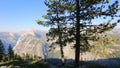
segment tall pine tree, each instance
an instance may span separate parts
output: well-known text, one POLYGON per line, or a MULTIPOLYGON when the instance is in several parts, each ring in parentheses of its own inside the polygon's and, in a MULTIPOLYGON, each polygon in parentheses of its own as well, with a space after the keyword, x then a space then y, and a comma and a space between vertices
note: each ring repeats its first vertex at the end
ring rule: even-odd
POLYGON ((64 65, 64 55, 63 46, 65 46, 67 41, 66 40, 66 34, 67 36, 66 29, 66 21, 65 17, 66 19, 65 14, 65 9, 64 2, 63 2, 59 0, 45 0, 45 5, 48 7, 47 14, 42 16, 46 19, 48 20, 44 22, 44 21, 37 20, 37 23, 41 25, 47 26, 51 26, 51 28, 47 34, 48 41, 52 41, 52 43, 50 47, 54 49, 56 46, 56 44, 60 46, 61 57, 62 65, 64 65))
MULTIPOLYGON (((76 68, 79 68, 79 55, 81 51, 81 54, 84 50, 85 51, 89 49, 89 42, 87 41, 92 40, 93 40, 93 41, 98 39, 97 34, 99 34, 109 30, 115 27, 117 23, 117 20, 116 22, 113 22, 111 21, 115 19, 113 18, 120 17, 117 14, 119 6, 118 5, 118 1, 113 2, 115 3, 109 4, 109 1, 107 0, 76 0, 76 26, 75 25, 76 29, 76 41, 75 50, 76 48, 75 55, 75 64, 76 68), (105 23, 101 22, 97 22, 101 24, 98 25, 94 25, 97 23, 95 22, 94 24, 94 20, 99 19, 97 18, 106 19, 105 23)), ((119 19, 118 21, 119 22, 119 19)))
MULTIPOLYGON (((79 59, 81 55, 80 56, 80 52, 82 54, 84 52, 89 50, 91 46, 90 47, 89 40, 96 41, 100 38, 97 35, 109 30, 113 29, 120 20, 117 19, 120 17, 117 12, 120 10, 118 3, 118 0, 114 1, 111 4, 109 0, 61 0, 65 2, 66 2, 66 6, 68 6, 68 2, 70 4, 74 4, 72 5, 77 7, 73 9, 75 10, 74 11, 70 11, 68 14, 70 15, 66 18, 72 19, 70 20, 74 23, 70 25, 73 25, 71 30, 70 28, 70 30, 69 33, 74 35, 76 43, 75 46, 75 67, 78 68, 79 68, 79 59), (97 21, 97 22, 93 20, 100 20, 102 21, 97 21)), ((69 8, 68 11, 70 10, 69 8)))
MULTIPOLYGON (((88 50, 89 50, 90 46, 88 41, 90 40, 95 41, 98 39, 97 34, 100 34, 104 32, 112 29, 116 26, 117 22, 120 22, 120 20, 115 20, 119 17, 117 13, 119 10, 118 0, 117 0, 112 3, 109 2, 109 0, 54 0, 48 0, 51 1, 45 4, 51 9, 47 11, 52 13, 48 13, 47 16, 43 16, 47 19, 49 19, 50 20, 43 24, 44 23, 40 21, 37 23, 44 25, 50 25, 54 26, 54 30, 53 28, 51 28, 49 34, 47 35, 51 35, 54 39, 56 37, 60 38, 60 34, 63 34, 56 31, 58 30, 59 32, 59 29, 55 27, 58 27, 60 25, 61 28, 62 24, 61 26, 61 21, 62 22, 67 20, 66 24, 67 24, 67 28, 65 25, 65 29, 62 30, 60 29, 60 32, 65 31, 70 33, 66 35, 71 38, 66 40, 75 40, 76 44, 75 45, 75 67, 78 68, 79 68, 79 63, 80 51, 81 53, 88 50), (68 15, 70 16, 67 16, 63 17, 64 19, 65 20, 61 19, 61 13, 57 13, 60 12, 65 12, 61 9, 63 9, 63 7, 61 8, 58 3, 55 2, 60 1, 59 3, 64 3, 64 6, 68 7, 67 9, 68 13, 67 14, 63 13, 63 14, 68 15), (69 5, 71 5, 77 7, 75 8, 73 6, 72 10, 70 9, 69 5), (97 21, 98 23, 95 22, 96 19, 100 20, 104 20, 102 21, 97 21), (49 3, 51 2, 55 3, 53 4, 49 3), (68 27, 69 23, 70 25, 70 27, 68 27), (75 36, 74 37, 70 37, 71 36, 75 36), (55 5, 56 3, 57 5, 57 6, 55 5), (74 11, 71 11, 73 10, 74 8, 74 11), (71 21, 72 23, 72 24, 70 23, 71 21), (68 31, 65 30, 67 29, 68 31), (59 11, 58 9, 59 7, 59 11), (115 21, 112 21, 113 20, 115 21)), ((63 42, 58 40, 60 42, 56 42, 58 43, 63 42)))
POLYGON ((5 51, 4 46, 1 40, 0 41, 0 62, 2 60, 5 54, 5 51))

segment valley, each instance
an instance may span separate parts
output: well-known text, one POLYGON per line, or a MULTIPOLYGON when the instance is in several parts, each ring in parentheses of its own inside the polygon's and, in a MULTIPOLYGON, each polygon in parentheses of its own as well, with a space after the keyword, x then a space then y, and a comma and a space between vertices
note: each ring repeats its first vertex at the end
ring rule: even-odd
MULTIPOLYGON (((47 62, 54 64, 59 63, 56 65, 60 65, 60 60, 57 59, 60 59, 61 55, 60 56, 60 51, 59 47, 56 47, 54 50, 50 51, 49 52, 49 48, 50 42, 47 42, 46 39, 47 39, 46 36, 47 31, 37 30, 29 30, 21 33, 17 32, 19 33, 5 32, 0 32, 0 38, 2 41, 4 45, 6 53, 7 53, 7 48, 8 50, 9 45, 12 45, 14 53, 22 57, 25 57, 25 55, 29 55, 29 57, 32 56, 32 58, 35 58, 35 56, 41 57, 36 60, 40 60, 42 62, 41 60, 43 59, 47 59, 47 62)), ((101 60, 101 59, 115 58, 119 58, 120 54, 119 55, 120 49, 119 38, 120 32, 119 34, 120 29, 118 30, 113 30, 109 32, 107 32, 107 35, 113 39, 114 41, 110 44, 108 46, 102 47, 103 48, 97 46, 93 48, 94 50, 94 52, 90 51, 83 53, 82 58, 83 61, 91 61, 96 60, 96 61, 93 62, 97 63, 97 60, 99 60, 101 61, 99 62, 107 62, 107 60, 101 60), (105 49, 106 51, 102 50, 105 49), (104 53, 101 52, 103 51, 104 53)), ((74 49, 71 44, 68 43, 68 45, 64 47, 64 56, 65 54, 66 63, 70 63, 69 64, 73 63, 74 57, 74 49)), ((19 61, 22 62, 26 63, 30 63, 33 61, 28 62, 28 61, 25 60, 29 60, 26 56, 26 59, 23 59, 26 61, 19 61)), ((37 62, 39 61, 35 61, 35 65, 37 62)), ((54 66, 53 64, 51 67, 54 66)), ((16 60, 15 62, 17 62, 16 60)), ((68 64, 67 66, 69 66, 68 64)), ((11 62, 12 64, 12 61, 11 62)))

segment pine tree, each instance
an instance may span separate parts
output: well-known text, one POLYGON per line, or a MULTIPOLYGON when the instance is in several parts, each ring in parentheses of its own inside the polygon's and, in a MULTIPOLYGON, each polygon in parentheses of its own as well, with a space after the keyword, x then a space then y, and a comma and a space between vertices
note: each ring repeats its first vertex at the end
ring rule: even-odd
MULTIPOLYGON (((115 18, 118 19, 119 17, 120 16, 116 13, 120 10, 118 3, 118 1, 117 0, 110 4, 109 0, 61 0, 59 1, 64 1, 60 3, 64 3, 65 8, 65 10, 67 6, 68 7, 67 10, 68 11, 66 15, 69 15, 64 17, 65 21, 67 20, 66 24, 68 25, 64 27, 66 28, 65 29, 62 29, 70 34, 67 34, 67 41, 69 41, 73 42, 73 39, 76 43, 75 44, 75 67, 78 68, 79 68, 79 61, 80 53, 82 53, 89 50, 91 46, 90 47, 89 40, 96 41, 98 39, 99 39, 97 35, 105 32, 106 31, 113 29, 117 24, 120 20, 114 20, 115 18), (98 19, 105 20, 104 22, 102 21, 98 21, 98 23, 94 23, 94 19, 95 20, 98 19), (71 9, 70 9, 71 5, 74 6, 76 7, 71 9), (74 11, 71 10, 75 9, 74 10, 74 11), (112 21, 113 19, 114 21, 114 22, 112 21), (70 27, 67 26, 69 25, 70 27), (70 4, 70 8, 69 6, 70 4)), ((54 13, 49 13, 48 12, 48 16, 45 16, 45 17, 50 20, 48 22, 44 24, 40 22, 38 23, 45 25, 47 24, 52 25, 59 25, 57 24, 59 23, 55 24, 54 21, 58 20, 56 21, 58 22, 59 18, 56 17, 54 13), (52 14, 54 15, 52 16, 51 14, 52 14)), ((49 34, 52 34, 53 38, 57 37, 55 36, 59 37, 59 33, 58 35, 56 34, 56 30, 55 29, 51 29, 51 33, 50 31, 49 34)), ((60 7, 55 5, 55 4, 59 5, 57 4, 59 3, 54 2, 54 0, 49 0, 51 1, 49 2, 53 1, 53 3, 56 3, 51 5, 49 5, 47 6, 51 9, 53 9, 50 7, 54 7, 56 9, 56 7, 61 9, 60 7)), ((63 19, 60 19, 61 22, 63 22, 63 19)), ((48 10, 52 12, 53 10, 48 10)), ((56 10, 59 11, 59 12, 62 10, 56 10)), ((62 11, 64 12, 63 9, 62 11)), ((57 15, 60 16, 62 15, 57 15)), ((51 3, 49 3, 47 3, 49 4, 51 3)), ((61 32, 60 34, 62 34, 61 32)), ((57 32, 58 33, 60 32, 57 32)))
POLYGON ((14 50, 13 52, 12 47, 13 46, 9 45, 8 50, 8 56, 9 60, 15 59, 14 58, 14 50))
POLYGON ((1 40, 0 41, 0 62, 2 60, 5 54, 5 51, 4 46, 1 40))
POLYGON ((76 48, 75 57, 75 64, 76 68, 79 68, 79 54, 89 49, 89 44, 88 40, 93 40, 93 41, 98 39, 97 34, 103 33, 104 32, 110 30, 116 26, 117 22, 112 22, 112 20, 116 17, 120 17, 117 14, 119 6, 118 5, 118 1, 115 1, 112 5, 108 4, 110 5, 106 5, 109 3, 108 0, 76 0, 76 26, 75 25, 76 29, 76 41, 75 50, 76 48), (98 19, 98 18, 102 18, 107 20, 108 21, 104 23, 100 22, 99 22, 100 24, 99 25, 95 25, 93 22, 93 20, 98 19))
MULTIPOLYGON (((73 40, 75 39, 76 42, 75 47, 75 67, 78 68, 79 68, 79 58, 81 55, 79 54, 89 50, 91 47, 89 43, 89 40, 96 41, 100 38, 97 35, 105 32, 106 31, 113 29, 120 20, 119 19, 118 21, 119 15, 117 13, 120 9, 118 4, 118 0, 114 1, 113 3, 109 4, 110 3, 109 0, 61 0, 65 2, 66 2, 66 6, 68 6, 68 2, 70 4, 74 4, 72 5, 77 7, 73 9, 75 10, 73 11, 71 11, 67 14, 69 14, 69 17, 67 18, 71 19, 70 22, 72 21, 74 23, 70 25, 72 25, 72 29, 69 30, 71 31, 67 31, 71 34, 73 33, 73 34, 75 38, 72 38, 73 40), (104 21, 98 21, 98 23, 97 23, 93 21, 97 19, 107 20, 103 22, 104 21), (112 19, 113 20, 115 21, 113 23, 112 19), (118 20, 114 20, 115 18, 118 20)), ((68 11, 70 10, 69 8, 68 11)))
POLYGON ((65 40, 67 39, 66 36, 67 35, 66 30, 66 24, 65 13, 65 9, 64 2, 63 2, 59 0, 46 0, 45 3, 46 6, 48 7, 47 14, 43 16, 44 18, 48 20, 48 21, 45 22, 38 20, 37 21, 38 24, 46 26, 51 26, 51 28, 47 34, 48 41, 52 41, 52 43, 50 47, 50 48, 54 49, 56 46, 57 43, 60 47, 61 57, 62 65, 64 65, 64 57, 63 46, 65 46, 67 41, 65 40))

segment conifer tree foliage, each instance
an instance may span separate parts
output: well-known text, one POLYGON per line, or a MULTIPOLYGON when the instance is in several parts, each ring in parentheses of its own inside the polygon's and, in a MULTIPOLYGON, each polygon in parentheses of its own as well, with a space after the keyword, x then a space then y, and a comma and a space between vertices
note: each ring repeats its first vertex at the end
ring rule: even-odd
POLYGON ((110 55, 111 55, 110 51, 109 50, 109 46, 115 45, 114 44, 114 40, 116 40, 104 33, 101 34, 97 36, 99 36, 99 40, 98 38, 97 41, 91 41, 92 48, 91 46, 90 51, 90 52, 100 57, 104 58, 111 57, 110 55))
MULTIPOLYGON (((71 4, 75 3, 74 4, 73 6, 77 6, 74 9, 74 11, 69 12, 72 13, 68 18, 72 20, 73 24, 72 24, 74 28, 71 28, 75 30, 70 31, 72 30, 68 31, 71 33, 72 32, 75 38, 76 43, 75 46, 75 64, 76 68, 79 68, 79 57, 81 56, 80 53, 87 51, 91 48, 91 47, 88 41, 90 40, 94 41, 98 41, 99 37, 97 35, 105 32, 106 31, 113 29, 116 25, 116 24, 120 22, 120 20, 118 20, 120 16, 119 16, 117 12, 120 10, 118 3, 118 0, 113 1, 113 3, 110 3, 110 0, 62 0, 65 1, 67 3, 71 4), (100 21, 94 22, 94 20, 97 20, 95 19, 99 19, 104 21, 100 21), (114 21, 114 22, 112 21, 113 19, 114 21)), ((70 10, 69 8, 68 10, 70 10)))
POLYGON ((63 2, 59 0, 45 0, 45 4, 48 8, 47 13, 46 15, 43 15, 43 18, 47 19, 47 21, 43 21, 37 20, 37 23, 41 25, 48 26, 50 26, 51 27, 48 33, 46 34, 48 39, 47 41, 52 41, 52 43, 50 47, 50 48, 54 49, 56 46, 57 43, 60 47, 61 57, 62 64, 64 65, 64 55, 63 46, 65 46, 67 41, 66 42, 67 37, 66 39, 67 35, 66 37, 67 34, 66 29, 66 20, 65 16, 66 18, 65 13, 65 9, 64 2, 63 2))
POLYGON ((102 33, 109 30, 114 28, 119 20, 118 20, 114 22, 111 21, 115 19, 113 18, 116 18, 120 16, 116 14, 118 13, 116 12, 120 11, 118 10, 119 8, 118 2, 117 0, 113 3, 111 4, 110 5, 108 0, 76 0, 76 26, 75 25, 76 29, 76 43, 75 48, 76 50, 75 54, 76 52, 75 59, 75 66, 78 68, 79 66, 79 55, 81 51, 81 54, 84 50, 85 51, 89 49, 89 44, 88 40, 92 40, 94 41, 98 39, 97 34, 102 33), (97 19, 99 18, 103 19, 101 20, 106 19, 106 22, 105 23, 101 22, 98 21, 99 25, 95 25, 93 20, 97 19))
POLYGON ((14 52, 11 45, 9 45, 8 50, 8 56, 9 60, 15 59, 14 58, 14 52))
POLYGON ((2 60, 5 54, 5 51, 4 46, 1 40, 0 41, 0 62, 2 60))
POLYGON ((89 40, 96 41, 98 41, 99 37, 97 35, 105 32, 106 31, 113 29, 120 21, 120 20, 118 20, 120 16, 119 16, 117 12, 120 10, 118 3, 118 0, 114 0, 111 4, 109 0, 50 0, 48 1, 50 2, 45 2, 49 9, 47 15, 44 16, 44 17, 49 20, 45 22, 37 21, 38 23, 46 26, 51 25, 52 27, 47 35, 49 36, 49 40, 53 40, 57 38, 55 37, 60 38, 64 41, 60 41, 60 39, 59 39, 55 42, 58 43, 63 43, 65 41, 69 41, 73 42, 74 39, 75 43, 75 67, 78 68, 79 68, 79 63, 80 51, 81 53, 89 50, 91 46, 90 47, 89 40), (63 4, 64 7, 59 6, 57 5, 63 4), (68 11, 67 12, 67 14, 64 13, 64 10, 68 11), (97 19, 100 19, 96 22, 97 21, 93 21, 97 19), (62 24, 64 24, 64 28, 63 26, 62 24), (66 36, 63 38, 61 37, 66 36), (100 21, 100 20, 104 20, 102 21, 100 21), (73 7, 70 6, 72 5, 73 7), (59 3, 57 2, 59 1, 59 3), (59 7, 59 11, 58 9, 59 7), (66 15, 68 16, 65 16, 66 15), (63 23, 64 22, 66 23, 63 23), (65 33, 66 32, 68 33, 65 33))

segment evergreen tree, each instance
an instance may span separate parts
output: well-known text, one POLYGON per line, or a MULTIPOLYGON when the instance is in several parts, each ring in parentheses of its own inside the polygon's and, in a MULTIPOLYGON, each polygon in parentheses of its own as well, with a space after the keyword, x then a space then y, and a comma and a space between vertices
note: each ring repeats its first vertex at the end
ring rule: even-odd
POLYGON ((0 61, 3 60, 4 54, 5 56, 5 51, 4 46, 1 40, 0 41, 0 61))
POLYGON ((120 17, 117 14, 119 8, 118 1, 113 2, 115 3, 109 4, 109 0, 76 0, 76 26, 75 25, 76 31, 76 36, 75 34, 76 41, 75 50, 76 48, 75 55, 75 64, 76 68, 79 68, 79 56, 80 56, 79 54, 89 49, 90 48, 89 46, 89 42, 87 41, 92 40, 94 41, 98 39, 97 35, 104 32, 112 29, 116 26, 117 22, 119 22, 119 20, 115 22, 113 22, 111 21, 115 19, 114 18, 120 17), (94 20, 99 18, 106 19, 106 22, 105 23, 99 22, 97 23, 101 23, 99 25, 95 25, 94 20))
POLYGON ((76 41, 75 48, 75 67, 78 68, 79 68, 79 57, 81 56, 80 53, 82 54, 83 52, 88 51, 91 47, 89 43, 90 40, 95 41, 97 41, 99 39, 98 34, 100 34, 106 31, 113 29, 120 20, 117 19, 120 17, 117 13, 120 9, 118 4, 118 0, 114 1, 113 3, 109 4, 110 3, 109 0, 61 0, 64 1, 67 7, 68 7, 68 4, 72 4, 72 5, 77 7, 72 9, 74 9, 74 11, 70 11, 72 10, 70 9, 68 9, 68 11, 70 10, 69 15, 70 16, 66 18, 69 18, 71 23, 71 21, 74 23, 70 25, 72 25, 72 29, 69 30, 71 31, 68 31, 70 35, 74 35, 74 38, 71 38, 76 41), (104 20, 104 24, 103 21, 97 22, 99 23, 97 23, 93 21, 97 19, 99 19, 104 20), (114 21, 114 22, 112 21, 113 19, 114 21))
POLYGON ((9 45, 8 52, 8 56, 9 60, 15 59, 14 58, 14 52, 11 45, 9 45))
POLYGON ((45 3, 46 6, 48 7, 47 14, 43 16, 44 18, 48 20, 48 21, 45 22, 38 20, 37 21, 38 24, 46 26, 51 26, 51 28, 47 34, 48 41, 52 41, 52 43, 50 47, 51 48, 53 48, 53 50, 56 46, 57 43, 60 47, 61 57, 62 64, 64 65, 64 57, 63 46, 65 46, 67 41, 65 40, 67 39, 66 34, 67 36, 66 29, 66 21, 65 17, 66 19, 65 13, 65 9, 64 2, 63 2, 59 0, 46 0, 45 3))
POLYGON ((15 54, 14 57, 15 60, 21 61, 22 59, 23 58, 19 55, 15 54))
MULTIPOLYGON (((47 3, 46 3, 51 10, 48 10, 48 12, 52 12, 47 14, 49 16, 44 16, 50 21, 46 21, 48 22, 44 24, 39 21, 38 23, 45 25, 51 25, 55 27, 59 26, 59 24, 61 28, 61 22, 68 20, 67 21, 65 25, 65 29, 62 29, 59 34, 59 32, 57 32, 57 30, 59 31, 59 29, 54 28, 56 29, 51 28, 49 34, 52 35, 53 38, 58 37, 63 37, 58 35, 62 35, 62 31, 68 32, 70 34, 67 34, 67 41, 69 41, 73 42, 74 39, 75 43, 75 67, 78 68, 79 68, 79 61, 80 53, 82 53, 89 50, 91 46, 90 45, 88 41, 90 40, 95 41, 100 38, 97 35, 109 30, 113 29, 120 20, 115 20, 119 18, 119 15, 117 13, 120 9, 118 4, 118 0, 117 0, 110 4, 109 0, 59 0, 53 1, 55 0, 48 0, 51 1, 47 3), (66 10, 67 9, 67 13, 68 14, 62 13, 69 16, 63 16, 64 20, 62 19, 61 18, 61 14, 59 14, 57 15, 56 13, 61 11, 64 12, 60 6, 58 6, 59 4, 60 3, 63 3, 63 7, 64 5, 66 10), (102 20, 104 21, 98 21, 98 23, 95 22, 96 19, 102 20), (74 6, 72 9, 70 9, 71 5, 74 6), (55 4, 51 4, 50 2, 51 2, 55 3, 55 4), (57 1, 61 1, 58 3, 57 3, 56 2, 57 1), (58 5, 56 7, 56 4, 58 5), (57 9, 60 8, 60 10, 57 9), (60 23, 57 22, 61 21, 60 22, 60 23), (70 27, 68 27, 69 24, 70 27), (66 8, 67 6, 68 8, 66 8), (54 8, 54 12, 53 10, 54 8), (73 10, 74 8, 74 12, 73 10), (49 5, 50 4, 52 5, 49 5), (113 20, 115 21, 112 21, 113 20), (56 22, 58 23, 55 23, 56 22), (66 25, 67 24, 67 27, 66 25), (55 26, 56 25, 58 26, 55 26)), ((60 42, 63 42, 58 40, 60 44, 60 42)), ((63 41, 65 41, 64 39, 63 41)))

